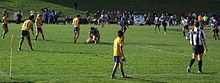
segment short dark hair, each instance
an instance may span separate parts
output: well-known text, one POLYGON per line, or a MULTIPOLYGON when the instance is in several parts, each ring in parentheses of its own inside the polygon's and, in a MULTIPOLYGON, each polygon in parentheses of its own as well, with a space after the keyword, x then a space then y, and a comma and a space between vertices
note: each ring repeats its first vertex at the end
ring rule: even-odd
POLYGON ((91 27, 90 30, 94 30, 95 28, 96 27, 91 27))
POLYGON ((121 30, 118 31, 118 36, 121 37, 124 35, 123 31, 121 30))
POLYGON ((194 24, 195 27, 199 27, 199 22, 197 21, 195 21, 194 24))
POLYGON ((29 20, 33 20, 34 18, 34 16, 30 16, 29 19, 29 20))
POLYGON ((79 15, 77 15, 77 17, 82 17, 79 15))

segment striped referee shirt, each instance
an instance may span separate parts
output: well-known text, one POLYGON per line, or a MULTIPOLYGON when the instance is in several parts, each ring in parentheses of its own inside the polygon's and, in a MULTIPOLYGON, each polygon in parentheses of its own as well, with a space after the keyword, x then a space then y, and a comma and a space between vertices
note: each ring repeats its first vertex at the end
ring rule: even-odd
POLYGON ((186 39, 190 41, 190 44, 195 46, 202 45, 203 45, 203 41, 205 40, 205 35, 204 31, 195 27, 193 28, 195 29, 191 29, 186 37, 186 39))

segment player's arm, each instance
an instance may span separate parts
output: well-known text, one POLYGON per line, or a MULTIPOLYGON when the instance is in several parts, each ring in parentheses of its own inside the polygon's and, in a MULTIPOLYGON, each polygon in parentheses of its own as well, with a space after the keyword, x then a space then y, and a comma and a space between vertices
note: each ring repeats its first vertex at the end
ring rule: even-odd
POLYGON ((186 40, 190 40, 190 38, 191 30, 187 33, 186 38, 186 40))
POLYGON ((88 37, 91 38, 92 38, 92 34, 89 30, 88 37))
POLYGON ((33 24, 33 23, 30 24, 30 28, 31 30, 33 35, 34 35, 33 24))
POLYGON ((203 45, 205 49, 205 51, 208 51, 207 44, 206 45, 205 35, 203 31, 201 32, 202 34, 201 33, 202 37, 203 45))

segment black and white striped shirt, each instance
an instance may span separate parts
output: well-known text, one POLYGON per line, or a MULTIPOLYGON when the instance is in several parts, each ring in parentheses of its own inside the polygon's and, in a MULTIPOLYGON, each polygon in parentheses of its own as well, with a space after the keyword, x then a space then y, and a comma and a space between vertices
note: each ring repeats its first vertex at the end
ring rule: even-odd
POLYGON ((187 40, 189 40, 191 45, 196 45, 194 46, 198 45, 196 46, 200 45, 203 45, 203 41, 205 40, 205 35, 204 31, 195 27, 193 28, 195 29, 191 29, 186 37, 187 40))

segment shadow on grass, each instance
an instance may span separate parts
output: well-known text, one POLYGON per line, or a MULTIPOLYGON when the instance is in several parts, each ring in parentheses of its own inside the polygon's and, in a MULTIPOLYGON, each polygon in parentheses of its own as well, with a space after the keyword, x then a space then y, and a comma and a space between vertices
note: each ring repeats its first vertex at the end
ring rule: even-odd
POLYGON ((140 78, 131 77, 127 77, 122 79, 128 80, 139 81, 146 82, 149 83, 147 82, 154 83, 167 83, 165 82, 156 81, 152 80, 148 80, 140 78))

